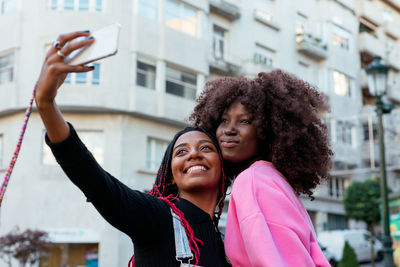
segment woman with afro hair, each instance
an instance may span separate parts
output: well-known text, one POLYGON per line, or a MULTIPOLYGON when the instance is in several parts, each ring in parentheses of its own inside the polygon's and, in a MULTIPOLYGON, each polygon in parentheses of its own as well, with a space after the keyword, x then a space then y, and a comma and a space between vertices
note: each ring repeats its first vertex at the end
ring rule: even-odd
POLYGON ((197 98, 197 104, 189 119, 194 123, 216 133, 222 152, 228 176, 237 176, 232 187, 225 238, 225 251, 233 266, 271 266, 275 267, 294 266, 298 267, 321 266, 330 266, 321 252, 311 220, 299 197, 303 193, 313 199, 312 191, 318 184, 329 176, 332 155, 327 130, 321 119, 321 113, 328 110, 324 97, 311 85, 281 70, 276 70, 268 73, 259 73, 255 79, 240 77, 226 77, 207 82, 205 91, 197 98))

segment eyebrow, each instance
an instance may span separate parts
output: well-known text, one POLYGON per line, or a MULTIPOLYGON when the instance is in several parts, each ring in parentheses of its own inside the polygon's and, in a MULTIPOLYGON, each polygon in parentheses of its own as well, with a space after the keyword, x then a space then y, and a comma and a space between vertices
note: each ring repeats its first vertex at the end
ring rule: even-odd
MULTIPOLYGON (((215 146, 213 142, 209 140, 203 139, 202 139, 198 141, 199 144, 208 143, 210 143, 214 145, 215 146)), ((182 143, 180 144, 179 144, 173 148, 173 151, 176 151, 174 150, 180 147, 186 146, 189 144, 187 143, 182 143)))

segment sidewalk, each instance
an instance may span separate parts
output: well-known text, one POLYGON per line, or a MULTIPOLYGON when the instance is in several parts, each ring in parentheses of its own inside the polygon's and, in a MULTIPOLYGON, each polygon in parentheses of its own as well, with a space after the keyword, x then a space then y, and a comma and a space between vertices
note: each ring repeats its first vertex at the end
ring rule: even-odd
MULTIPOLYGON (((379 262, 375 262, 375 267, 384 267, 384 265, 383 260, 379 262)), ((370 267, 372 266, 371 263, 362 263, 364 264, 360 264, 359 267, 370 267)))

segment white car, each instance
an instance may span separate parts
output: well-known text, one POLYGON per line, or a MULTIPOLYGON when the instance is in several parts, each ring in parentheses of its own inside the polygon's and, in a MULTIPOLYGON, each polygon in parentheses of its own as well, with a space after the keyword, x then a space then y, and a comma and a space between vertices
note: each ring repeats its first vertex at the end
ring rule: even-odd
MULTIPOLYGON (((346 240, 354 250, 357 257, 358 262, 363 262, 371 260, 371 244, 369 240, 371 236, 367 230, 358 230, 343 230, 323 231, 318 234, 318 240, 322 247, 326 247, 334 256, 335 261, 338 262, 341 260, 343 252, 345 242, 346 240)), ((383 246, 381 242, 374 237, 374 258, 379 261, 383 259, 383 246)))
POLYGON ((323 254, 328 261, 332 267, 337 267, 338 261, 336 259, 335 255, 326 247, 319 243, 319 245, 323 253, 323 254))

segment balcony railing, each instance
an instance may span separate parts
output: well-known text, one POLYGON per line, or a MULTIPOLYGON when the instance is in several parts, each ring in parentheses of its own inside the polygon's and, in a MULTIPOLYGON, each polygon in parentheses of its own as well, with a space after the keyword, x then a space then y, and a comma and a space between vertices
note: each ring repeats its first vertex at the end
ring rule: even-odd
MULTIPOLYGON (((334 159, 334 168, 331 175, 346 175, 354 173, 379 173, 379 152, 378 137, 377 120, 373 105, 365 109, 364 114, 346 118, 327 118, 326 122, 328 126, 333 149, 335 154, 334 159), (344 125, 349 125, 352 127, 344 127, 344 125), (345 149, 346 145, 349 148, 345 149)), ((385 142, 387 166, 388 170, 400 170, 400 109, 395 109, 389 114, 384 114, 384 124, 385 142)))
POLYGON ((356 9, 358 12, 358 16, 364 18, 370 22, 371 22, 377 26, 382 25, 383 23, 383 18, 381 10, 378 10, 379 7, 377 6, 376 1, 368 1, 360 0, 362 1, 357 1, 357 5, 358 5, 356 9))
POLYGON ((322 39, 318 37, 311 34, 297 34, 296 37, 296 43, 297 51, 303 54, 318 60, 326 59, 328 55, 327 48, 327 44, 323 43, 322 39))
POLYGON ((254 19, 259 22, 277 31, 281 30, 280 29, 280 26, 276 23, 272 15, 264 12, 260 10, 256 9, 254 12, 254 19))
POLYGON ((400 30, 399 23, 398 21, 395 21, 391 22, 386 22, 383 26, 384 31, 388 34, 392 36, 397 39, 398 38, 400 37, 400 30))
POLYGON ((231 3, 229 3, 223 0, 211 0, 210 3, 210 12, 212 12, 224 17, 229 20, 232 21, 236 20, 240 18, 240 8, 235 5, 231 3))
POLYGON ((231 59, 217 58, 216 58, 212 55, 210 55, 208 60, 209 64, 210 71, 213 72, 217 73, 217 74, 226 76, 237 75, 241 74, 241 68, 239 62, 237 62, 231 59))
POLYGON ((377 36, 374 35, 367 32, 361 32, 358 37, 359 48, 360 52, 366 53, 372 56, 379 56, 383 58, 385 58, 385 45, 383 41, 379 40, 377 36))
POLYGON ((388 2, 389 2, 396 7, 400 9, 400 0, 388 0, 388 2))
POLYGON ((400 49, 395 49, 389 53, 386 58, 386 63, 391 67, 397 70, 400 70, 400 49))
POLYGON ((259 73, 262 72, 268 72, 272 70, 273 68, 273 66, 271 65, 259 63, 255 62, 254 58, 253 60, 247 60, 242 62, 242 65, 241 63, 243 73, 245 76, 254 77, 259 73))

